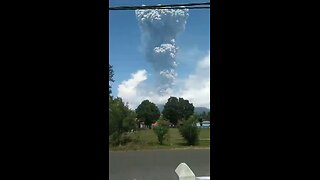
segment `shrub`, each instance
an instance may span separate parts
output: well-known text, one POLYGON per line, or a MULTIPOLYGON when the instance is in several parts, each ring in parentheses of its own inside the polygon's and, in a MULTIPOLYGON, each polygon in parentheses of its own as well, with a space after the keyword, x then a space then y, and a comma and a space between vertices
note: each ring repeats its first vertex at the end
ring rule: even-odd
POLYGON ((153 128, 154 131, 157 137, 160 144, 161 145, 162 145, 165 138, 165 135, 168 133, 169 129, 169 122, 168 122, 164 120, 159 120, 158 123, 158 125, 153 128))
POLYGON ((121 142, 121 133, 115 132, 113 133, 108 137, 110 137, 109 140, 110 144, 111 142, 111 145, 115 146, 120 144, 121 142))
POLYGON ((183 126, 184 122, 185 124, 185 119, 183 118, 179 120, 178 119, 177 126, 178 128, 182 126, 183 126))
POLYGON ((120 133, 116 132, 114 133, 110 136, 109 141, 111 144, 112 145, 114 146, 125 145, 128 143, 133 141, 130 135, 131 134, 125 133, 120 133))
POLYGON ((129 109, 127 105, 123 102, 121 98, 117 98, 113 99, 114 98, 109 98, 109 138, 111 145, 116 145, 125 144, 130 141, 130 136, 126 134, 126 133, 131 131, 135 129, 136 124, 135 120, 136 116, 135 112, 129 109))
POLYGON ((179 131, 182 136, 186 141, 188 145, 196 145, 198 143, 199 139, 199 135, 200 131, 197 127, 196 125, 197 121, 197 118, 195 116, 191 116, 187 121, 184 121, 183 125, 179 127, 179 131))

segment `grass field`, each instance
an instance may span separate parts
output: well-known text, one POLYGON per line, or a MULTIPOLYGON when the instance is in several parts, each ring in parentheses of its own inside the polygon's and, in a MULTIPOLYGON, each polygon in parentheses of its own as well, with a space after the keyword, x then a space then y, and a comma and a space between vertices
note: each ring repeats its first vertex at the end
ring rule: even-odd
MULTIPOLYGON (((132 141, 123 146, 116 146, 118 147, 109 146, 109 150, 132 150, 153 149, 169 149, 182 148, 191 147, 187 145, 186 144, 183 138, 180 134, 178 129, 176 128, 170 128, 166 140, 165 140, 163 145, 159 145, 157 138, 155 134, 152 129, 139 130, 131 134, 130 135, 132 141)), ((200 129, 199 142, 199 144, 192 147, 199 147, 203 148, 206 147, 210 147, 210 129, 200 129)))

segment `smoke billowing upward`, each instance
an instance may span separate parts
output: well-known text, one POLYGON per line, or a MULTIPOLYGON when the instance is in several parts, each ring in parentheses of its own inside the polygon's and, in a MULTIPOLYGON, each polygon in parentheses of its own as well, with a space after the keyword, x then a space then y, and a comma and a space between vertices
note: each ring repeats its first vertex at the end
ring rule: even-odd
POLYGON ((175 40, 178 33, 184 31, 188 14, 188 9, 148 9, 146 10, 137 10, 135 11, 139 24, 142 34, 143 43, 145 50, 146 59, 151 63, 157 75, 157 83, 156 81, 157 92, 161 95, 166 95, 172 86, 177 75, 176 70, 175 71, 177 64, 176 59, 176 55, 178 48, 175 43, 175 40))

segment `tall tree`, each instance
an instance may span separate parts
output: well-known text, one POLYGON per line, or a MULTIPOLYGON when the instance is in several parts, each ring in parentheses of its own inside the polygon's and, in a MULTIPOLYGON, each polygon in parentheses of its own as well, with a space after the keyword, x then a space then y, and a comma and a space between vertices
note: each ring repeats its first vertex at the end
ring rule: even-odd
POLYGON ((177 98, 175 97, 170 97, 167 102, 164 106, 164 108, 162 112, 163 116, 171 122, 172 124, 177 125, 178 120, 180 119, 179 106, 179 102, 177 98))
POLYGON ((170 97, 165 105, 162 113, 165 118, 175 125, 177 125, 178 120, 183 120, 181 119, 187 120, 190 116, 194 114, 194 108, 193 104, 189 102, 189 101, 182 98, 170 97))
POLYGON ((190 116, 194 114, 194 107, 192 103, 189 103, 189 101, 182 98, 179 98, 179 114, 180 112, 179 118, 187 120, 190 116))
MULTIPOLYGON (((114 82, 113 76, 114 76, 113 66, 109 64, 109 83, 111 82, 114 82)), ((110 96, 112 92, 111 88, 111 85, 109 84, 109 94, 110 96)))
POLYGON ((155 122, 160 116, 160 112, 157 106, 153 103, 148 100, 144 100, 137 108, 136 110, 137 118, 141 120, 150 128, 151 128, 151 124, 155 122))

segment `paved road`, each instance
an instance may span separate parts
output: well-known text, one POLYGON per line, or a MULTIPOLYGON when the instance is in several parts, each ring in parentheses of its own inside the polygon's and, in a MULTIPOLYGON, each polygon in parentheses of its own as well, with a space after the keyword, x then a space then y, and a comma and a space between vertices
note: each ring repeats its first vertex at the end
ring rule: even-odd
POLYGON ((109 179, 112 180, 177 180, 178 178, 174 171, 181 162, 185 162, 192 170, 196 176, 210 176, 210 149, 186 149, 184 150, 156 150, 140 151, 118 152, 109 152, 109 179))

